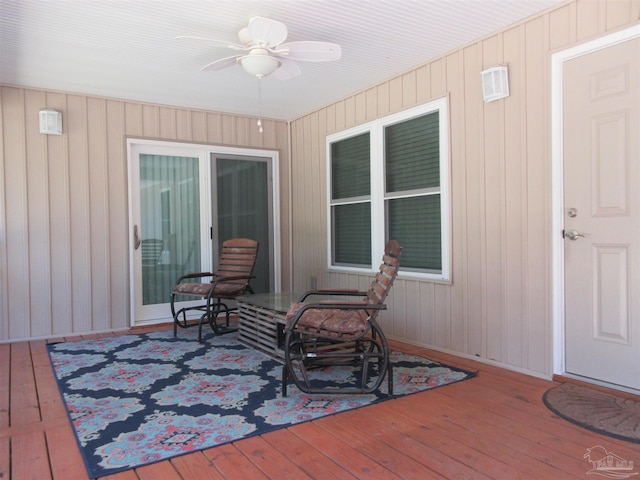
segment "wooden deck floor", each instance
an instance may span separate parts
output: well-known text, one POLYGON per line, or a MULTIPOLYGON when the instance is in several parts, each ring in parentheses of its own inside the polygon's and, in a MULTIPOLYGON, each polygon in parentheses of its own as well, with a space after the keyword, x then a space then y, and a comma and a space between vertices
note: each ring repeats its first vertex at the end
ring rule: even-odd
MULTIPOLYGON (((471 380, 306 423, 102 478, 114 480, 288 479, 483 479, 585 479, 592 466, 584 457, 587 448, 599 445, 637 466, 635 472, 640 471, 640 445, 620 441, 587 431, 558 418, 545 408, 541 400, 543 392, 555 383, 475 362, 394 342, 394 348, 416 353, 468 369, 480 370, 479 375, 471 380)), ((88 478, 53 375, 43 340, 0 345, 0 479, 29 480, 80 480, 88 478)))

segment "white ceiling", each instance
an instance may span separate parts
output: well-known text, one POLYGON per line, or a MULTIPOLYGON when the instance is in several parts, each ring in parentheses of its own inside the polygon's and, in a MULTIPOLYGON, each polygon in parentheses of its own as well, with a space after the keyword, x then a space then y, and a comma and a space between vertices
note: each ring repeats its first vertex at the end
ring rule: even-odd
POLYGON ((283 81, 268 77, 262 81, 262 115, 267 118, 291 120, 411 69, 565 0, 0 0, 0 83, 247 115, 258 115, 258 81, 237 65, 220 72, 200 72, 203 65, 236 52, 210 45, 174 40, 179 35, 203 36, 238 43, 237 33, 254 15, 270 18, 286 23, 289 33, 287 41, 313 40, 337 43, 342 46, 342 59, 326 63, 298 62, 303 72, 299 77, 283 81))

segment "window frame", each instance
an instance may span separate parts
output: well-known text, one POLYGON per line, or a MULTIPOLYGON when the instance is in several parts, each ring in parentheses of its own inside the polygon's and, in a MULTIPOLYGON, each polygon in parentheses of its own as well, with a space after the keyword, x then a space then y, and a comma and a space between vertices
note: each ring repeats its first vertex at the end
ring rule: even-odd
POLYGON ((369 274, 377 271, 387 234, 385 201, 390 198, 394 198, 394 194, 387 194, 385 186, 386 173, 384 131, 386 127, 409 120, 413 118, 437 112, 439 116, 439 146, 441 229, 441 246, 442 268, 440 273, 431 273, 423 271, 401 269, 398 275, 402 278, 413 279, 443 283, 451 283, 451 216, 450 141, 449 106, 448 97, 444 97, 347 129, 326 136, 327 217, 327 265, 329 271, 336 272, 369 274), (333 265, 332 260, 333 240, 332 207, 337 204, 332 199, 332 144, 368 132, 370 136, 370 174, 371 184, 370 193, 371 215, 371 264, 367 267, 333 265))

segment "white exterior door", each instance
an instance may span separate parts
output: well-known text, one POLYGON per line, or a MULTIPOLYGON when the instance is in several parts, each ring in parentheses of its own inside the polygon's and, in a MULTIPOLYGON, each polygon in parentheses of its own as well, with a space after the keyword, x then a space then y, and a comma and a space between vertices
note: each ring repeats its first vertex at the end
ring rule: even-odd
POLYGON ((636 37, 563 61, 562 84, 563 177, 565 368, 567 374, 630 389, 640 389, 640 38, 636 37))

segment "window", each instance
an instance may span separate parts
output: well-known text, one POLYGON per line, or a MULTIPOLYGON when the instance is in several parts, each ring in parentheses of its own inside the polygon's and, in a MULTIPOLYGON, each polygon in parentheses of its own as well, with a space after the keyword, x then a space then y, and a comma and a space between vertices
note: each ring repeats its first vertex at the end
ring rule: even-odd
POLYGON ((403 247, 402 274, 419 278, 450 281, 449 238, 449 186, 448 121, 446 98, 327 137, 327 148, 329 175, 330 267, 334 269, 371 269, 379 264, 379 256, 387 240, 396 239, 403 247))
POLYGON ((368 132, 331 144, 332 223, 334 249, 333 258, 336 265, 348 266, 371 266, 371 236, 362 233, 371 231, 371 201, 370 156, 369 152, 370 136, 368 132))

